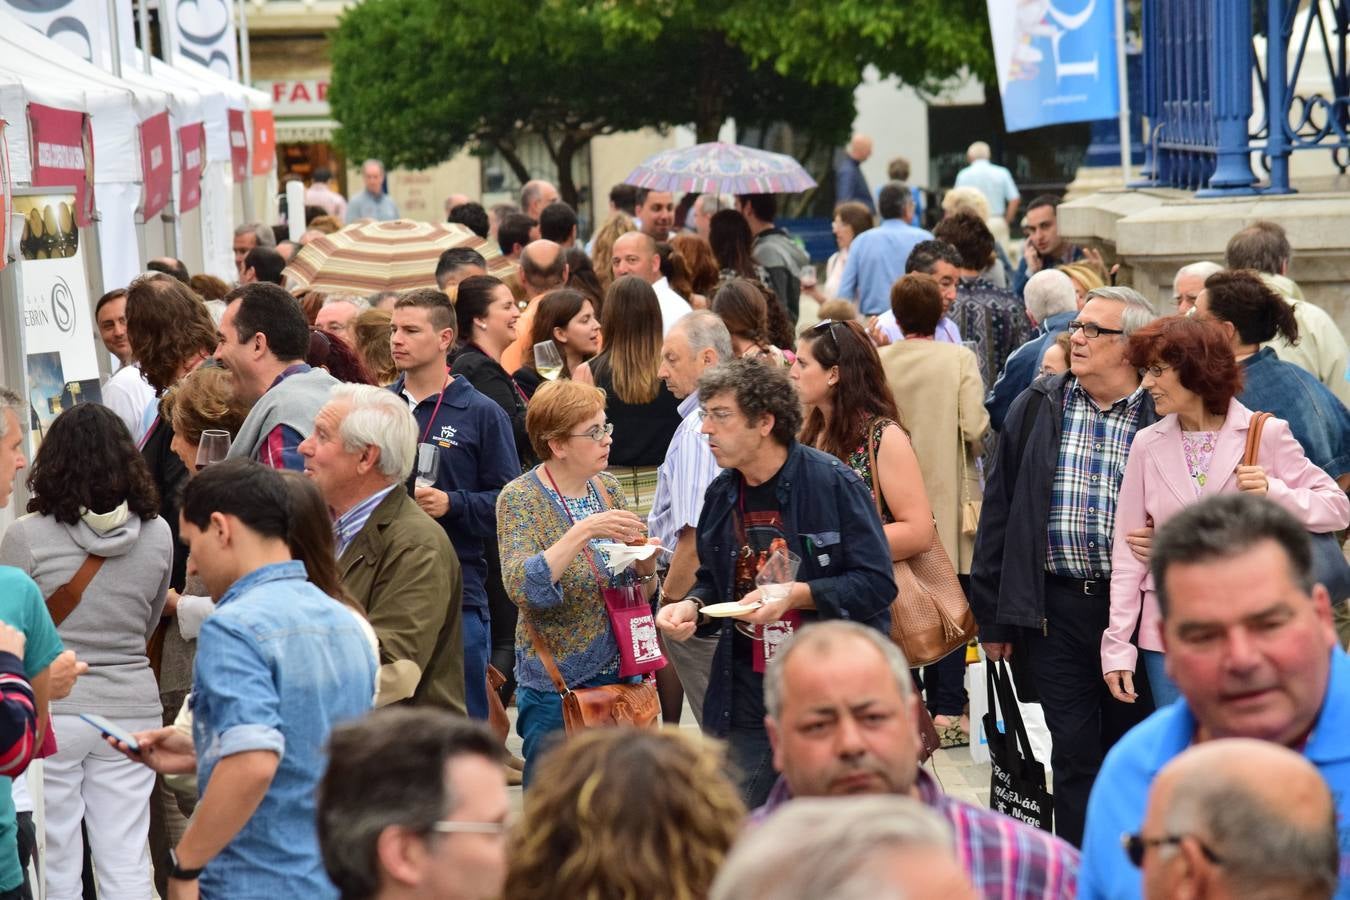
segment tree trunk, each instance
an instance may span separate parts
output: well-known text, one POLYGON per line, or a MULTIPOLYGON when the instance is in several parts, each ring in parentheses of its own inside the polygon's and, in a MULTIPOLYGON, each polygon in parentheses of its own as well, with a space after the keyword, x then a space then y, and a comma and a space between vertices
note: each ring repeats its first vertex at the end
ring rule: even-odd
POLYGON ((704 143, 716 141, 722 125, 726 117, 726 99, 723 93, 724 74, 723 69, 729 51, 722 33, 709 31, 702 34, 700 41, 698 74, 696 85, 696 117, 694 122, 697 142, 704 143))
POLYGON ((516 152, 514 144, 503 139, 494 138, 490 140, 491 145, 498 151, 522 185, 531 179, 531 174, 516 152))

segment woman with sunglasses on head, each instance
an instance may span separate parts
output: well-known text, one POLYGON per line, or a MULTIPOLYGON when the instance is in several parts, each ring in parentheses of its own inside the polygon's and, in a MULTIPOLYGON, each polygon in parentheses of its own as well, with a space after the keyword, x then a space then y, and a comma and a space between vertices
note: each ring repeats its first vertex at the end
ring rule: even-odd
MULTIPOLYGON (((847 463, 861 477, 877 501, 893 561, 905 560, 930 548, 934 530, 934 516, 919 461, 887 383, 877 351, 863 327, 856 322, 842 323, 826 320, 803 332, 797 343, 797 356, 790 373, 806 411, 800 442, 833 455, 847 463)), ((935 678, 928 682, 929 704, 941 737, 954 747, 958 741, 965 701, 963 692, 955 693, 956 702, 936 704, 935 678)), ((960 692, 964 670, 964 647, 949 656, 959 665, 954 686, 960 692)))
POLYGON ((533 448, 543 463, 503 487, 496 504, 502 576, 508 594, 521 613, 515 641, 518 716, 516 728, 523 740, 524 784, 529 786, 540 753, 561 736, 563 725, 562 700, 539 651, 549 653, 568 689, 619 683, 621 653, 606 605, 605 589, 637 585, 648 602, 656 592, 655 554, 617 575, 610 575, 604 543, 646 543, 643 520, 629 510, 620 482, 605 472, 613 442, 603 391, 572 379, 544 383, 532 398, 525 422, 533 448))
MULTIPOLYGON (((976 464, 989 423, 977 356, 965 346, 934 339, 944 308, 941 284, 931 275, 913 272, 894 283, 891 293, 892 312, 907 339, 881 348, 879 355, 887 382, 909 432, 933 510, 938 536, 967 594, 974 547, 975 521, 982 493, 976 464)), ((963 716, 965 704, 963 651, 926 668, 924 678, 928 704, 945 744, 962 744, 970 724, 963 716)))
POLYGON ((1159 605, 1147 561, 1138 557, 1125 536, 1149 525, 1159 526, 1189 505, 1209 496, 1239 491, 1265 496, 1290 512, 1311 533, 1338 531, 1350 524, 1350 500, 1328 474, 1310 462, 1285 421, 1274 417, 1264 423, 1254 465, 1243 465, 1253 412, 1236 400, 1242 384, 1242 370, 1231 349, 1228 335, 1214 320, 1175 316, 1154 321, 1130 336, 1125 358, 1139 369, 1160 420, 1136 433, 1127 458, 1116 512, 1112 553, 1109 622, 1101 640, 1102 674, 1113 696, 1124 703, 1136 701, 1133 678, 1141 656, 1157 707, 1175 701, 1179 693, 1165 673, 1159 605))

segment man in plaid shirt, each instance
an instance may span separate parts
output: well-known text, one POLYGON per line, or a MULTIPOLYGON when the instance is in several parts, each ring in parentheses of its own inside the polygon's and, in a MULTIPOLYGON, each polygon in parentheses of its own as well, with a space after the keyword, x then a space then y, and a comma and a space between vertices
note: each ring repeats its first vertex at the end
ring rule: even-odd
POLYGON ((1060 839, 1002 814, 945 796, 932 777, 918 767, 920 707, 903 653, 882 634, 853 622, 833 620, 811 625, 791 637, 770 662, 765 678, 766 726, 773 749, 774 768, 782 774, 765 804, 751 814, 751 824, 758 824, 794 797, 825 797, 864 794, 897 794, 913 797, 945 818, 954 832, 956 857, 980 896, 989 900, 1056 900, 1077 895, 1079 852, 1060 839))
MULTIPOLYGON (((1157 420, 1152 401, 1124 354, 1129 335, 1156 317, 1151 305, 1134 290, 1114 287, 1094 290, 1069 328, 1072 346, 1071 373, 1040 379, 1013 401, 987 482, 971 574, 971 604, 980 627, 980 638, 989 660, 1007 658, 1015 641, 1024 646, 1052 739, 1055 832, 1075 845, 1081 844, 1088 795, 1104 754, 1113 741, 1150 712, 1151 701, 1126 705, 1111 698, 1100 669, 1100 640, 1108 619, 1112 545, 1116 502, 1128 450, 1137 430, 1157 420)), ((1131 544, 1147 539, 1143 532, 1130 535, 1131 544)))

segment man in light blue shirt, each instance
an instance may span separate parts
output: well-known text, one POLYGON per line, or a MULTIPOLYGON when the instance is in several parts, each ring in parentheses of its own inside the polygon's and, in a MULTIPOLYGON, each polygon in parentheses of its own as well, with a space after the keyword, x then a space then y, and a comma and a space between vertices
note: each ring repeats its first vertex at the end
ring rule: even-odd
MULTIPOLYGON (((1212 497, 1187 508, 1157 529, 1150 562, 1161 614, 1167 672, 1183 696, 1134 728, 1105 756, 1088 804, 1079 892, 1079 898, 1123 900, 1141 897, 1141 881, 1121 845, 1121 836, 1141 831, 1149 786, 1165 764, 1194 744, 1237 736, 1274 742, 1300 753, 1317 768, 1337 800, 1340 835, 1340 900, 1350 900, 1350 716, 1350 659, 1337 644, 1326 588, 1312 581, 1310 543, 1302 524, 1274 502, 1247 492, 1212 497)), ((1169 852, 1156 846, 1145 853, 1169 852)))
POLYGON ((399 211, 393 200, 385 191, 385 167, 379 160, 371 159, 365 161, 362 166, 362 174, 364 190, 352 197, 347 206, 346 223, 351 224, 363 220, 387 221, 399 218, 399 211))
POLYGON ((906 223, 912 214, 912 200, 908 185, 893 181, 882 187, 878 200, 878 208, 883 220, 880 226, 859 234, 852 243, 840 284, 839 297, 856 301, 863 315, 880 315, 890 308, 890 288, 905 272, 906 262, 914 246, 933 237, 931 233, 906 223))
POLYGON ((991 215, 1004 217, 1011 227, 1014 223, 1020 200, 1020 194, 1009 170, 990 161, 991 151, 989 145, 981 140, 971 144, 967 152, 968 166, 959 171, 955 180, 955 187, 973 187, 980 191, 988 201, 991 215))

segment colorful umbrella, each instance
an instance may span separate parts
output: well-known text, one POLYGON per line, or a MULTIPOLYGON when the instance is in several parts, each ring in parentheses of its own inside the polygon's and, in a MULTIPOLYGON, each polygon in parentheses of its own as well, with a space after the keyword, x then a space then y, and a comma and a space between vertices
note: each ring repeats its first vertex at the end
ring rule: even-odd
POLYGON ((470 247, 487 258, 489 273, 504 278, 518 267, 502 255, 496 243, 482 239, 460 224, 425 223, 402 219, 352 225, 332 234, 316 238, 304 246, 283 273, 289 286, 315 292, 368 294, 380 291, 400 291, 418 288, 436 288, 435 269, 441 253, 453 247, 470 247))
POLYGON ((815 187, 816 183, 797 161, 786 155, 733 144, 714 142, 662 151, 647 159, 630 174, 624 182, 643 188, 664 191, 743 194, 798 193, 815 187))

